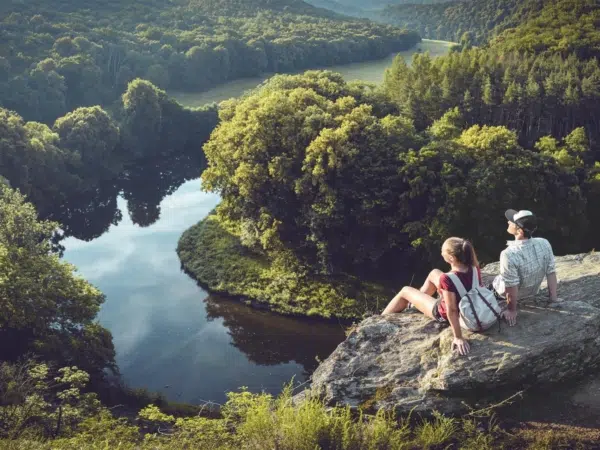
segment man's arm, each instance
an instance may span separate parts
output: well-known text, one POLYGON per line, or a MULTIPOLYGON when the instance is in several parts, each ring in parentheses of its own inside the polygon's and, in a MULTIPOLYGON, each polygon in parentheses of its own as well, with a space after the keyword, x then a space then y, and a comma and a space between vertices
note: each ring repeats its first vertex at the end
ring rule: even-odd
POLYGON ((518 290, 518 286, 513 286, 511 287, 506 287, 505 295, 507 302, 507 309, 503 314, 509 325, 510 326, 514 326, 516 323, 517 312, 518 290))
POLYGON ((500 275, 504 282, 505 290, 504 295, 507 302, 507 310, 503 311, 503 315, 511 327, 516 324, 518 293, 519 277, 517 268, 513 261, 511 261, 506 251, 503 251, 500 256, 500 275))
POLYGON ((551 244, 546 239, 547 250, 549 253, 548 264, 546 270, 546 276, 550 302, 557 302, 557 280, 555 263, 555 259, 552 248, 551 244))
POLYGON ((517 309, 518 295, 518 286, 514 286, 510 287, 506 287, 505 295, 507 302, 507 306, 510 311, 516 311, 517 309))
POLYGON ((552 272, 552 273, 547 275, 547 281, 549 296, 551 302, 556 302, 557 300, 557 279, 556 272, 552 272))

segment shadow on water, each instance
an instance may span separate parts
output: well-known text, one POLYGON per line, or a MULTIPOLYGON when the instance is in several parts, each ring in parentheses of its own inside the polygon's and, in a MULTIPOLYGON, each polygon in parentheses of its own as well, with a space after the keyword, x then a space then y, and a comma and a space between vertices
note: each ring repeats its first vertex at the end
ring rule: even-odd
POLYGON ((340 324, 319 322, 308 319, 301 320, 275 315, 267 311, 254 309, 234 300, 211 294, 205 301, 208 321, 223 318, 223 323, 232 339, 231 344, 245 354, 249 361, 259 365, 268 366, 294 362, 303 366, 306 378, 315 370, 321 360, 326 359, 345 338, 344 327, 340 324))

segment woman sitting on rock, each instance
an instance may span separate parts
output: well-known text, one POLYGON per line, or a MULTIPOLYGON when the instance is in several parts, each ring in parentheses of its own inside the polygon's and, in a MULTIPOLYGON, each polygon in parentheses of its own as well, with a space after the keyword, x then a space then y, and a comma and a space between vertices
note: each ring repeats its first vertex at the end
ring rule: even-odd
MULTIPOLYGON (((459 311, 458 304, 460 300, 457 289, 449 276, 438 269, 434 269, 428 276, 422 287, 418 290, 409 286, 403 287, 400 291, 389 303, 382 314, 388 314, 401 312, 411 304, 425 315, 441 323, 450 323, 454 336, 453 345, 461 355, 466 355, 470 348, 467 340, 463 338, 459 320, 459 311), (432 296, 437 292, 441 298, 436 299, 432 296)), ((481 274, 476 254, 471 243, 463 238, 451 237, 443 243, 441 254, 443 258, 451 267, 451 272, 459 278, 467 291, 472 288, 473 276, 473 267, 477 268, 479 283, 482 283, 481 274)))

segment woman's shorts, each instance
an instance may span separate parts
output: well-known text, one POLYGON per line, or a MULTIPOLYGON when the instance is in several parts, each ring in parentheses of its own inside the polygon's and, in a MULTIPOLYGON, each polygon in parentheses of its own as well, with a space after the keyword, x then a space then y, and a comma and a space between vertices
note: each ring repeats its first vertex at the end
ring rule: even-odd
POLYGON ((432 314, 435 320, 440 323, 445 323, 443 324, 449 323, 447 319, 441 316, 440 312, 439 311, 439 305, 442 300, 438 299, 435 303, 432 309, 432 314))

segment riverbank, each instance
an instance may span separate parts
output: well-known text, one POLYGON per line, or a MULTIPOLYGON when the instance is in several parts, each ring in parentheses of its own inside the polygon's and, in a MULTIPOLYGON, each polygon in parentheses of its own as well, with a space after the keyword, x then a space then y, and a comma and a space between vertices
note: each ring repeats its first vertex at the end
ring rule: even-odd
MULTIPOLYGON (((424 39, 409 49, 393 53, 384 58, 374 60, 327 66, 315 66, 310 70, 327 70, 341 73, 346 81, 358 80, 378 84, 383 82, 385 71, 392 63, 397 54, 403 56, 409 64, 414 53, 428 53, 434 58, 448 53, 454 42, 424 39)), ((228 81, 209 90, 201 92, 169 91, 169 95, 183 105, 189 107, 198 107, 214 102, 218 103, 227 99, 241 96, 246 92, 255 88, 263 82, 277 73, 265 73, 259 76, 244 78, 228 81)), ((297 71, 285 72, 290 74, 303 73, 305 69, 297 71)))
POLYGON ((239 237, 225 229, 213 214, 184 232, 179 241, 177 250, 183 269, 203 287, 212 292, 225 294, 236 297, 253 306, 267 309, 285 315, 303 316, 352 320, 381 310, 394 293, 379 285, 362 281, 355 277, 348 276, 331 279, 311 276, 298 272, 286 271, 273 265, 272 261, 263 256, 251 253, 241 245, 239 237))

